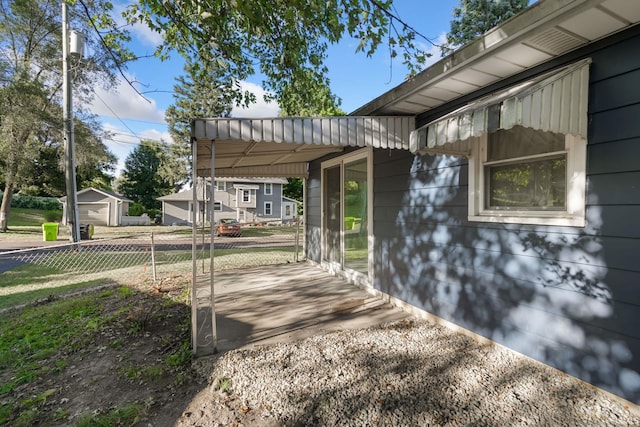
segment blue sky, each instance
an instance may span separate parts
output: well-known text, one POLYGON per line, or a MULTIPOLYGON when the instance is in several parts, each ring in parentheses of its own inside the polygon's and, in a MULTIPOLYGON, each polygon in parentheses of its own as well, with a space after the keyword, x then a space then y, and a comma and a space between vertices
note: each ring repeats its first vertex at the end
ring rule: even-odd
MULTIPOLYGON (((175 83, 175 77, 183 73, 183 60, 177 57, 162 62, 154 58, 142 59, 129 65, 127 72, 129 80, 134 81, 137 89, 145 94, 146 100, 141 97, 122 80, 118 88, 108 91, 98 90, 90 109, 100 116, 104 128, 114 134, 112 140, 105 141, 110 149, 119 159, 117 175, 122 168, 126 157, 141 139, 171 141, 164 119, 164 111, 173 101, 171 92, 175 83)), ((355 52, 357 41, 345 39, 338 44, 330 47, 327 62, 332 91, 342 99, 341 109, 350 112, 401 83, 407 74, 406 70, 399 60, 390 60, 388 49, 381 47, 373 57, 368 58, 363 54, 355 52)), ((449 29, 453 10, 458 4, 459 0, 395 0, 394 5, 398 14, 403 20, 436 43, 440 43, 449 29)), ((232 112, 235 117, 275 117, 278 113, 278 105, 262 102, 261 76, 255 76, 241 84, 255 93, 261 101, 247 109, 236 109, 232 112)), ((133 40, 130 47, 139 56, 152 54, 157 44, 161 43, 160 36, 141 26, 131 28, 133 40)), ((439 49, 424 42, 424 48, 433 53, 430 63, 439 60, 439 49)))

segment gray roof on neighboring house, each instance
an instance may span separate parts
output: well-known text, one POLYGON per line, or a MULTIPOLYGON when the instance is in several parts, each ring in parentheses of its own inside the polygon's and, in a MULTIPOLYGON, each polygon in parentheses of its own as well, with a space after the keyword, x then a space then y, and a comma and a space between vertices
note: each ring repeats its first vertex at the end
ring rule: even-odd
MULTIPOLYGON (((179 192, 163 196, 157 198, 157 200, 164 201, 193 201, 193 196, 192 189, 190 188, 179 192)), ((197 201, 208 201, 210 198, 210 192, 208 186, 204 189, 204 199, 203 196, 203 184, 199 182, 196 187, 197 191, 197 201)))
MULTIPOLYGON (((108 197, 113 198, 120 201, 127 202, 131 202, 133 201, 124 196, 120 194, 107 190, 90 187, 77 192, 77 196, 91 191, 96 192, 108 197)), ((66 203, 66 195, 58 199, 61 203, 66 203)))
POLYGON ((302 202, 296 200, 285 196, 282 196, 282 199, 286 201, 291 202, 298 204, 301 204, 302 202))

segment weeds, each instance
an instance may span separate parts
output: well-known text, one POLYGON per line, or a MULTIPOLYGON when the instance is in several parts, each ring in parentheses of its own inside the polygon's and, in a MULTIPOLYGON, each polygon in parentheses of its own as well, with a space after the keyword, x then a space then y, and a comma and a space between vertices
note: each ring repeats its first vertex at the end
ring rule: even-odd
POLYGON ((80 419, 76 425, 78 427, 100 427, 123 426, 133 426, 143 420, 146 415, 151 404, 151 402, 146 403, 135 403, 124 406, 120 408, 115 408, 104 414, 92 415, 88 415, 80 419))

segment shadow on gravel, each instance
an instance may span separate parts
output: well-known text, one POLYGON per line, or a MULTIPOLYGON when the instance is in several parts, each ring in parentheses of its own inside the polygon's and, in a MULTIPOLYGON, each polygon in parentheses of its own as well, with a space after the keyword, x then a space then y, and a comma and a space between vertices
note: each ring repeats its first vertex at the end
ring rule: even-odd
MULTIPOLYGON (((303 410, 278 420, 279 425, 291 426, 312 425, 418 425, 450 426, 463 425, 502 426, 525 425, 608 425, 618 419, 595 402, 603 397, 590 387, 578 386, 577 380, 550 368, 496 346, 482 345, 467 337, 449 331, 425 344, 434 351, 427 357, 410 355, 393 349, 388 352, 375 351, 370 354, 363 345, 362 353, 342 362, 344 366, 318 374, 318 378, 354 374, 356 379, 343 386, 331 386, 332 381, 323 382, 320 392, 296 391, 289 394, 289 401, 305 406, 303 410)), ((410 323, 400 322, 382 329, 402 333, 410 323)), ((373 330, 371 339, 381 339, 373 330)))

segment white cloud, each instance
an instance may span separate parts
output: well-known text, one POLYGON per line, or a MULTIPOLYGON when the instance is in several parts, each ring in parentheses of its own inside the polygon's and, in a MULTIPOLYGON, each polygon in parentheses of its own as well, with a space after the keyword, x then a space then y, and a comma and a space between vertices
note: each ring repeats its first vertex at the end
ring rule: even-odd
MULTIPOLYGON (((91 112, 100 116, 124 119, 129 119, 142 120, 152 122, 164 122, 164 111, 159 109, 155 100, 151 98, 145 99, 139 94, 121 77, 116 87, 108 91, 98 86, 95 91, 95 97, 90 105, 88 106, 91 112)), ((126 76, 130 81, 134 81, 136 77, 130 76, 126 76)))
POLYGON ((125 19, 122 17, 122 13, 125 11, 129 4, 129 2, 121 4, 115 4, 114 7, 113 17, 120 26, 127 26, 127 28, 137 40, 143 44, 154 48, 163 43, 163 40, 161 34, 150 29, 146 24, 138 23, 131 25, 127 24, 125 19))
POLYGON ((432 44, 427 45, 421 43, 420 48, 426 52, 431 54, 432 56, 427 59, 423 69, 425 69, 439 61, 442 57, 440 46, 444 45, 446 42, 446 34, 448 33, 442 32, 438 37, 436 41, 432 44))
POLYGON ((249 91, 255 95, 256 99, 256 103, 252 104, 248 108, 234 107, 231 112, 231 116, 241 118, 258 118, 277 117, 280 109, 276 101, 268 103, 264 101, 265 90, 258 85, 241 80, 240 84, 242 91, 249 91))

